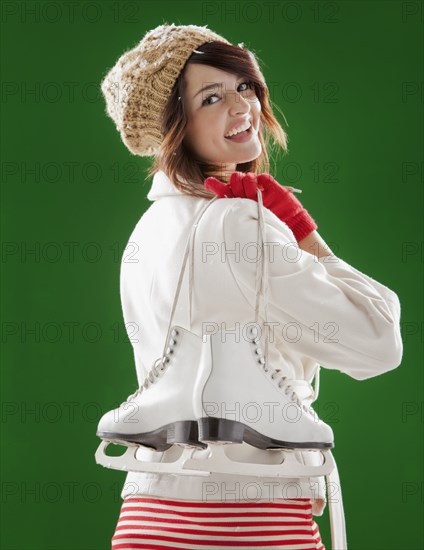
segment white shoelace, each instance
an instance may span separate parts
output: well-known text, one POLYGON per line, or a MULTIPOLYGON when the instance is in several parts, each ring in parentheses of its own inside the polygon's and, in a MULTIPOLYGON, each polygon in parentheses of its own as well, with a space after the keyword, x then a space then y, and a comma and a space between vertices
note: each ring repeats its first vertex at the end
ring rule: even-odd
POLYGON ((127 397, 126 402, 132 401, 146 389, 156 381, 160 374, 164 369, 163 363, 159 368, 159 363, 161 362, 161 358, 158 358, 154 363, 152 367, 148 373, 142 385, 132 394, 127 397))

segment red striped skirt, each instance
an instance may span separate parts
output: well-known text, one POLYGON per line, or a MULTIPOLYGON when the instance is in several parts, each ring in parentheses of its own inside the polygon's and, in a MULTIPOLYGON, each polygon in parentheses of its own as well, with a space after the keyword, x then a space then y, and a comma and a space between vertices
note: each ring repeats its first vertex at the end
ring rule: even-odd
POLYGON ((224 550, 230 548, 254 548, 262 550, 272 549, 309 550, 326 550, 321 540, 318 526, 313 519, 311 499, 277 499, 273 501, 241 502, 222 502, 186 501, 145 496, 132 496, 126 498, 122 505, 118 522, 112 541, 112 550, 131 549, 160 550, 179 549, 224 550))

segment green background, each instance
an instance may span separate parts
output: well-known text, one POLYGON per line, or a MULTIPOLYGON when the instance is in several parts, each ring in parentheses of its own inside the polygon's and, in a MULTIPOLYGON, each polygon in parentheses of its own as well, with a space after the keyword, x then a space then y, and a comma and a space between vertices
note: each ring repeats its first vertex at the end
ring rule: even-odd
MULTIPOLYGON (((335 430, 335 455, 341 478, 350 550, 423 548, 422 523, 423 339, 422 274, 423 262, 423 55, 423 3, 394 1, 280 2, 147 2, 41 2, 2 2, 2 123, 1 136, 2 174, 2 299, 1 437, 2 486, 1 549, 33 550, 108 549, 122 503, 119 496, 126 474, 95 465, 96 427, 101 414, 122 402, 137 387, 132 349, 126 337, 119 296, 119 261, 132 230, 150 203, 145 197, 152 183, 144 178, 150 160, 132 156, 121 142, 98 90, 102 77, 124 51, 134 46, 148 30, 164 23, 205 25, 235 43, 243 42, 258 54, 274 102, 284 113, 288 126, 279 112, 275 114, 289 134, 290 155, 280 158, 271 171, 279 181, 303 189, 302 201, 319 225, 319 232, 339 257, 397 292, 401 303, 404 356, 399 369, 360 383, 343 374, 322 369, 318 413, 335 430)), ((316 517, 326 549, 331 550, 328 507, 322 517, 316 517)))

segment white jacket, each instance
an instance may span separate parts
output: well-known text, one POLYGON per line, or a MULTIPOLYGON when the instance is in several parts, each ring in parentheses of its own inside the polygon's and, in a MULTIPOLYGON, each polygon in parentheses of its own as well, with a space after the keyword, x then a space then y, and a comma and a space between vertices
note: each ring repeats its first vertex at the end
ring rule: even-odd
MULTIPOLYGON (((311 381, 318 367, 338 370, 357 380, 363 380, 380 375, 399 366, 402 358, 403 348, 400 331, 400 305, 398 297, 392 290, 356 269, 338 257, 316 257, 299 249, 292 231, 269 210, 264 208, 265 238, 269 253, 268 269, 269 279, 267 320, 276 323, 269 349, 271 364, 286 364, 289 378, 311 381)), ((194 220, 208 200, 186 195, 176 189, 164 172, 156 172, 148 197, 153 203, 142 216, 131 235, 122 259, 120 285, 123 313, 129 338, 133 345, 138 384, 142 384, 154 361, 162 355, 165 339, 187 239, 194 220)), ((238 322, 241 326, 254 320, 256 262, 255 249, 250 246, 258 239, 258 206, 255 201, 239 198, 217 199, 205 212, 196 230, 193 280, 192 331, 202 335, 202 323, 206 321, 230 328, 238 322)), ((326 500, 324 479, 283 479, 242 476, 236 482, 233 477, 213 473, 208 479, 217 490, 207 500, 294 498, 312 498, 314 515, 322 515, 326 500)), ((122 498, 136 493, 178 499, 205 500, 205 481, 203 477, 129 472, 121 494, 122 498)), ((172 324, 188 328, 188 264, 172 324)), ((145 461, 158 456, 154 451, 140 450, 137 456, 145 461)), ((247 445, 243 452, 247 460, 254 457, 255 450, 247 445)))

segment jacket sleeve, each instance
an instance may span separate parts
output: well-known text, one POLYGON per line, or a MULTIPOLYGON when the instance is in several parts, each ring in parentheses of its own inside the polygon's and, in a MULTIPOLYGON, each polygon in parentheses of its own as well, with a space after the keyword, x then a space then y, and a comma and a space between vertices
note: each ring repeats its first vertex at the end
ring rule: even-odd
MULTIPOLYGON (((396 368, 401 364, 403 346, 400 330, 400 302, 395 292, 356 269, 335 255, 319 258, 300 249, 290 228, 269 210, 264 207, 265 246, 268 275, 268 295, 267 320, 272 328, 269 334, 283 340, 283 345, 289 346, 298 353, 312 358, 325 368, 338 370, 357 380, 363 380, 374 377, 396 368)), ((233 252, 238 250, 239 254, 227 253, 229 267, 242 293, 250 303, 255 300, 256 260, 260 261, 260 248, 253 262, 252 253, 258 240, 258 203, 248 199, 225 199, 231 201, 223 220, 223 245, 233 252)))

